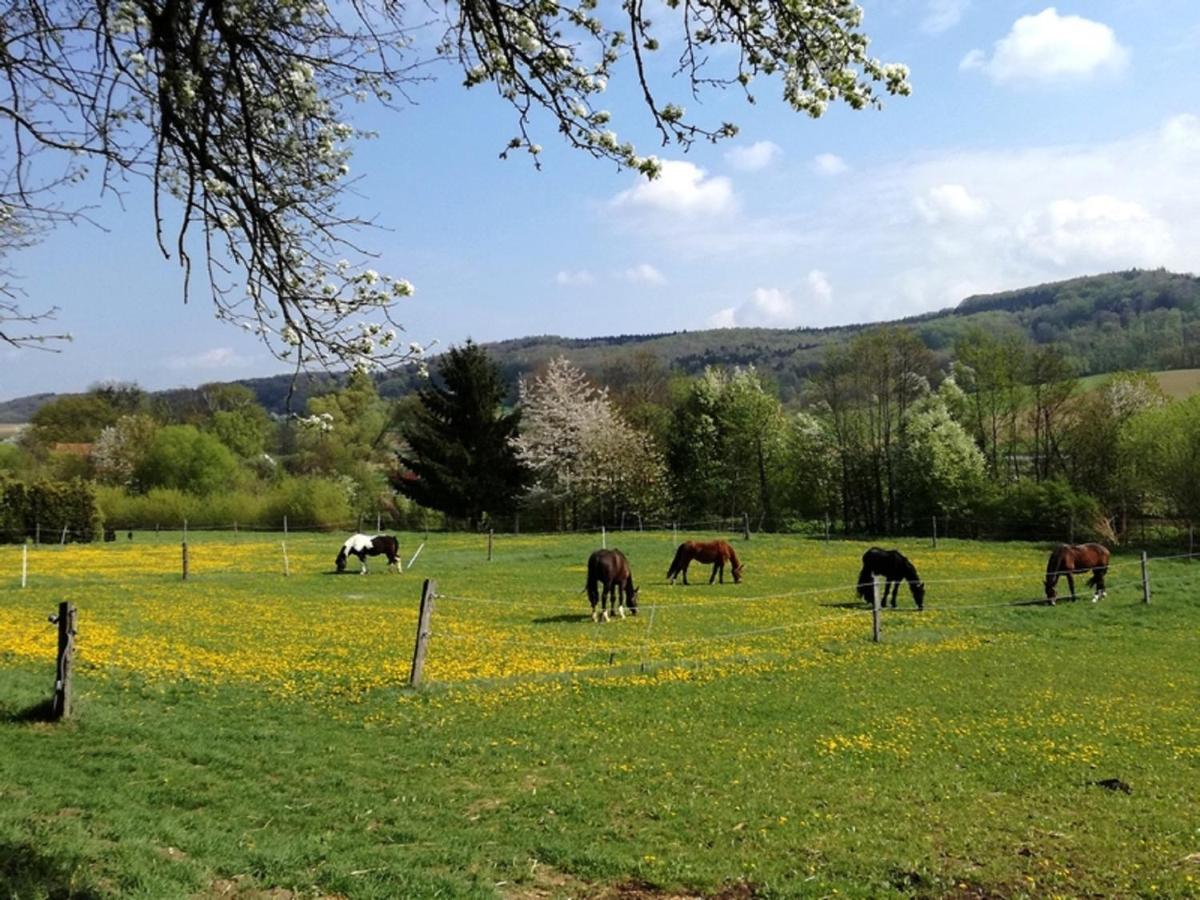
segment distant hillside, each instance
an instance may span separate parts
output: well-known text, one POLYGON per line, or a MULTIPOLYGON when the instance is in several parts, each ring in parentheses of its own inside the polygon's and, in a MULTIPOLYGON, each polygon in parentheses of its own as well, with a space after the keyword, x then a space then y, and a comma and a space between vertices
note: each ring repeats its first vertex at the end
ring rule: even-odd
MULTIPOLYGON (((592 374, 603 379, 606 369, 643 352, 650 352, 669 367, 685 374, 697 374, 709 365, 755 365, 776 382, 784 401, 796 398, 806 377, 820 365, 828 346, 845 342, 860 333, 886 324, 910 327, 940 358, 949 359, 957 339, 972 328, 1023 333, 1037 343, 1059 342, 1082 376, 1131 368, 1161 370, 1200 366, 1200 277, 1161 270, 1129 270, 1081 278, 965 299, 957 307, 893 322, 814 329, 739 328, 577 339, 548 336, 519 338, 486 345, 510 383, 561 353, 592 374)), ((292 382, 290 374, 242 381, 270 411, 283 412, 292 382)), ((0 404, 0 423, 27 421, 32 412, 54 395, 38 395, 0 404)), ((308 396, 326 391, 337 380, 327 375, 300 378, 290 408, 301 411, 308 396)), ((383 377, 379 387, 386 396, 402 396, 418 386, 410 371, 383 377)))

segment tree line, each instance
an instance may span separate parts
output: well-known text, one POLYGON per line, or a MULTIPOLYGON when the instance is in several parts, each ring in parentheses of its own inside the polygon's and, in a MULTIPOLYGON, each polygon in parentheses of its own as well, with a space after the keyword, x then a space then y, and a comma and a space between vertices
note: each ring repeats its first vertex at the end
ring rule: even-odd
POLYGON ((697 377, 673 371, 651 352, 635 349, 588 373, 560 355, 523 378, 512 393, 497 362, 471 341, 440 356, 423 388, 399 400, 381 398, 374 378, 359 370, 307 403, 303 415, 268 414, 243 385, 218 384, 153 396, 129 384, 99 384, 85 394, 61 397, 40 409, 17 443, 0 444, 0 479, 7 481, 94 481, 104 519, 119 526, 192 522, 277 525, 285 514, 295 526, 337 527, 378 518, 394 527, 577 529, 628 521, 685 523, 748 516, 756 527, 789 532, 822 529, 860 534, 923 533, 938 525, 971 535, 1088 534, 1119 541, 1135 519, 1149 515, 1194 520, 1200 508, 1193 476, 1200 457, 1200 396, 1172 402, 1147 373, 1122 372, 1085 386, 1057 345, 1036 344, 1017 332, 969 331, 956 342, 949 362, 932 352, 911 328, 886 326, 827 349, 821 366, 805 380, 800 401, 784 405, 771 381, 752 366, 707 369, 697 377))

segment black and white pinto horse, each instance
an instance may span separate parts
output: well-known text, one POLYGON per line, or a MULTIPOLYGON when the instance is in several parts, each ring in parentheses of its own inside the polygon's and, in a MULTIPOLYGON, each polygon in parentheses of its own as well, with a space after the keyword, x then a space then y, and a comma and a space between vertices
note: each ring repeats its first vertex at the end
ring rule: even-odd
POLYGON ((363 534, 355 534, 346 540, 338 554, 335 562, 338 574, 344 572, 348 557, 352 555, 357 557, 361 565, 360 574, 367 574, 366 556, 387 556, 389 570, 395 567, 396 571, 400 571, 399 550, 399 543, 396 537, 388 535, 371 536, 363 534))
POLYGON ((886 606, 890 592, 891 606, 895 609, 900 580, 907 580, 918 611, 923 609, 925 587, 918 575, 914 565, 898 551, 872 547, 862 556, 863 566, 858 578, 857 594, 868 603, 873 603, 874 580, 875 576, 883 576, 886 580, 884 593, 880 603, 881 607, 886 606))

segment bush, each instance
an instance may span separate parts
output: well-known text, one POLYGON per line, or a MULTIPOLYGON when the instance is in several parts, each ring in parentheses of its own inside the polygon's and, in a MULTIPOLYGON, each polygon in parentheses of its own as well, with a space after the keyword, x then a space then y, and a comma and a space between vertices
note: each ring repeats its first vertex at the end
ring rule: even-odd
POLYGON ((106 520, 118 528, 179 528, 185 519, 195 528, 219 527, 231 528, 235 522, 241 527, 281 530, 285 515, 291 528, 345 529, 354 519, 346 488, 342 481, 313 477, 283 479, 275 485, 257 490, 231 490, 202 497, 174 488, 156 488, 144 494, 130 494, 121 488, 103 487, 98 490, 99 502, 106 520))
POLYGON ((993 492, 983 500, 981 512, 983 536, 1010 539, 1051 539, 1067 541, 1073 532, 1076 542, 1100 536, 1093 531, 1094 524, 1101 519, 1099 502, 1092 496, 1075 490, 1066 482, 1058 479, 1039 482, 1022 479, 1010 485, 993 488, 993 492))
POLYGON ((42 540, 58 539, 64 532, 67 540, 88 542, 94 540, 102 531, 104 519, 97 501, 95 484, 76 479, 64 482, 40 481, 29 484, 11 480, 0 481, 0 541, 21 542, 40 533, 42 540))

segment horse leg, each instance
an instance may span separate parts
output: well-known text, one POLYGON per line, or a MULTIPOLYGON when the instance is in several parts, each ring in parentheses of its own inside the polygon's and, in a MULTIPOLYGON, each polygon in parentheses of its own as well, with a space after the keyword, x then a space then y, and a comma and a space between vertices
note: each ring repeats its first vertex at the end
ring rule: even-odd
POLYGON ((602 615, 605 622, 610 621, 610 613, 609 609, 615 602, 613 596, 614 586, 606 584, 602 593, 601 605, 602 609, 602 615))
POLYGON ((889 591, 890 593, 890 606, 896 609, 899 581, 888 578, 885 589, 885 601, 889 600, 889 591))
POLYGON ((711 585, 717 577, 719 569, 721 576, 721 582, 723 585, 723 565, 719 562, 714 562, 709 584, 711 585))
POLYGON ((690 564, 690 559, 683 564, 682 571, 683 584, 686 586, 689 584, 687 576, 688 568, 690 564))
POLYGON ((1073 573, 1067 570, 1066 575, 1070 594, 1070 598, 1073 602, 1077 599, 1076 597, 1073 577, 1073 573))
POLYGON ((614 599, 615 603, 619 597, 619 602, 617 607, 617 611, 621 619, 626 618, 626 592, 623 585, 619 585, 616 589, 616 595, 614 599))
POLYGON ((360 561, 360 575, 365 575, 368 571, 365 553, 356 554, 360 561))

